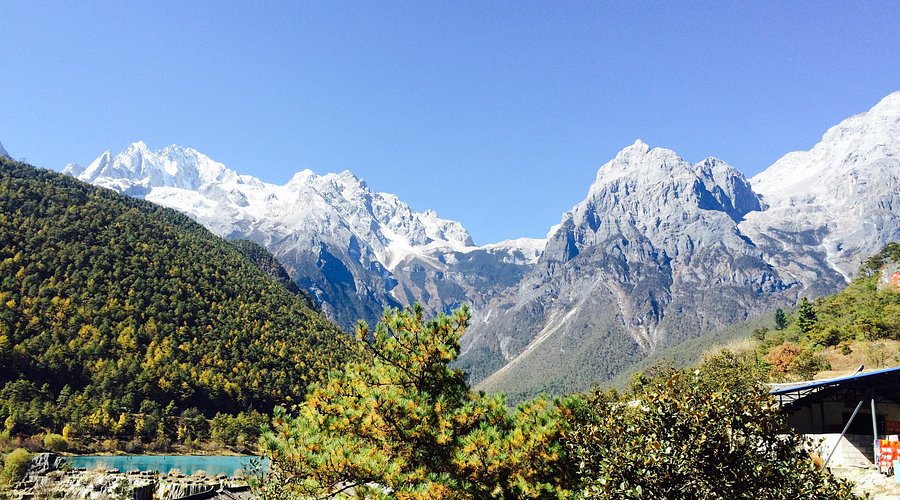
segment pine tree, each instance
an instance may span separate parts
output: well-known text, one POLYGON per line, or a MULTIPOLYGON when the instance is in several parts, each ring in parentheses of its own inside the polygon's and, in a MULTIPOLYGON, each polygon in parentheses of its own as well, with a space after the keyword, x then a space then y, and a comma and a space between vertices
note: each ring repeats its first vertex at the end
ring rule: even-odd
POLYGON ((388 487, 395 498, 505 498, 556 497, 565 492, 565 468, 558 465, 566 456, 559 437, 564 426, 560 410, 542 399, 521 405, 515 412, 508 412, 503 396, 487 396, 471 391, 464 373, 449 366, 459 353, 459 339, 469 320, 467 308, 425 323, 420 305, 412 309, 387 311, 373 335, 363 323, 356 332, 368 352, 367 360, 349 362, 339 371, 332 372, 327 380, 312 387, 296 416, 289 416, 284 409, 276 409, 272 430, 263 435, 262 446, 271 461, 270 474, 257 491, 262 498, 321 497, 334 495, 353 487, 358 496, 380 498, 388 487))
POLYGON ((774 315, 775 329, 778 330, 784 330, 787 326, 787 318, 782 308, 777 308, 774 315))
POLYGON ((816 314, 811 303, 807 299, 805 296, 800 301, 797 314, 797 327, 804 333, 809 333, 812 329, 816 322, 816 314))

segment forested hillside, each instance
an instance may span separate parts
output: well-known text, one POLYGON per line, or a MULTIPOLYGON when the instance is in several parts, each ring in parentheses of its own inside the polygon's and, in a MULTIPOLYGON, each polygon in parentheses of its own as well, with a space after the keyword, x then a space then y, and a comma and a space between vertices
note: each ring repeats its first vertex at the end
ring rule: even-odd
POLYGON ((307 291, 302 289, 292 280, 287 272, 274 256, 263 247, 253 241, 240 239, 231 241, 232 245, 239 249, 244 256, 254 263, 255 266, 266 273, 280 283, 288 290, 302 297, 307 303, 310 308, 320 310, 319 306, 307 291))
POLYGON ((900 243, 892 242, 862 265, 856 278, 841 292, 811 301, 802 298, 795 312, 776 311, 774 328, 756 328, 752 334, 760 343, 760 351, 771 365, 772 375, 775 379, 810 378, 819 372, 833 368, 827 359, 841 360, 841 356, 850 356, 856 349, 865 351, 869 369, 900 363, 900 350, 890 350, 893 343, 900 340, 900 288, 890 280, 890 275, 898 271, 900 264, 900 243))
POLYGON ((310 302, 258 268, 236 247, 216 237, 181 213, 0 157, 0 423, 6 436, 24 436, 46 431, 91 436, 166 438, 208 432, 206 421, 219 413, 219 423, 247 410, 270 412, 275 404, 302 399, 307 386, 347 357, 347 336, 310 307, 310 302))

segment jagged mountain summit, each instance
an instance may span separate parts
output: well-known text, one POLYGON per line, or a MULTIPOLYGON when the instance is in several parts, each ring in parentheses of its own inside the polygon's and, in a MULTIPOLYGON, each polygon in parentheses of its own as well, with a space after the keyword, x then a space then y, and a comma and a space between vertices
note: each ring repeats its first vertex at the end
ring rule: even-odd
POLYGON ((183 148, 173 145, 156 152, 151 152, 142 140, 132 144, 115 157, 107 150, 86 167, 76 164, 70 164, 65 167, 63 172, 86 182, 137 197, 146 197, 156 188, 172 188, 190 191, 198 191, 202 186, 219 183, 237 184, 242 181, 251 182, 250 178, 240 179, 237 174, 192 148, 183 148))
POLYGON ((269 249, 283 264, 300 286, 312 292, 328 315, 349 330, 360 319, 375 321, 384 307, 421 302, 434 311, 446 311, 466 302, 478 302, 479 295, 489 296, 493 290, 514 284, 537 257, 543 240, 524 240, 477 247, 461 223, 440 218, 434 211, 416 212, 394 195, 372 191, 365 182, 348 171, 337 174, 318 175, 309 170, 298 172, 284 185, 270 184, 250 176, 239 174, 191 148, 171 146, 153 152, 142 142, 136 142, 114 157, 107 151, 86 167, 75 164, 66 165, 64 172, 82 180, 182 211, 226 239, 250 239, 269 249))
POLYGON ((559 229, 550 238, 539 263, 517 288, 489 303, 464 341, 461 363, 488 390, 505 390, 515 398, 544 390, 557 393, 581 389, 610 378, 661 347, 675 345, 688 337, 750 317, 778 305, 793 303, 800 295, 816 296, 834 292, 847 283, 862 259, 900 237, 898 217, 900 158, 900 93, 893 93, 867 112, 850 118, 833 127, 811 151, 791 153, 751 180, 714 157, 692 166, 670 151, 636 142, 600 168, 585 200, 563 215, 559 229))
POLYGON ((0 157, 6 157, 11 158, 11 157, 7 151, 4 148, 1 142, 0 145, 0 157))
POLYGON ((601 168, 585 199, 563 215, 557 230, 551 235, 539 263, 514 291, 489 303, 465 339, 460 363, 488 390, 503 388, 515 397, 538 388, 556 393, 583 388, 592 381, 608 379, 662 345, 675 343, 700 332, 744 319, 747 315, 765 310, 772 302, 786 302, 796 295, 803 284, 766 262, 756 246, 738 227, 748 214, 762 210, 761 200, 742 173, 714 157, 692 165, 670 150, 651 147, 638 140, 601 168))

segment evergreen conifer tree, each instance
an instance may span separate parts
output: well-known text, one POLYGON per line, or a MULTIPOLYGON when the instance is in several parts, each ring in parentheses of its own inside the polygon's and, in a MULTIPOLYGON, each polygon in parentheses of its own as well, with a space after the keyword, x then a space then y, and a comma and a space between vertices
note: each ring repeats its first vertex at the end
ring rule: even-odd
POLYGON ((777 308, 774 315, 775 327, 776 330, 784 330, 787 326, 787 318, 782 308, 777 308))
POLYGON ((263 478, 257 492, 262 498, 331 497, 352 489, 356 495, 371 498, 555 498, 565 494, 567 468, 560 465, 566 455, 560 437, 564 424, 559 408, 540 399, 520 405, 516 411, 508 412, 503 396, 487 396, 471 391, 463 372, 449 366, 459 353, 459 339, 469 320, 468 309, 462 308, 451 317, 442 315, 429 322, 423 321, 421 307, 386 312, 373 335, 363 323, 356 333, 369 352, 365 360, 348 362, 340 371, 332 372, 327 380, 313 386, 294 417, 277 408, 272 430, 263 435, 262 446, 271 461, 270 476, 263 478))
POLYGON ((801 332, 806 333, 811 331, 816 321, 816 314, 811 303, 807 299, 805 296, 800 301, 797 314, 797 325, 801 332))

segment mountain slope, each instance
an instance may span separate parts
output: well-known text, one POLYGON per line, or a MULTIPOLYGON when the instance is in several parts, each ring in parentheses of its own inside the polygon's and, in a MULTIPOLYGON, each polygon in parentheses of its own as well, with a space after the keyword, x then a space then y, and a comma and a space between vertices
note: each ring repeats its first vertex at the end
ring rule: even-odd
POLYGON ((287 272, 274 256, 261 246, 249 240, 234 240, 230 242, 249 260, 257 267, 281 284, 289 291, 301 297, 310 309, 318 309, 318 306, 307 292, 299 288, 295 282, 291 279, 287 272))
POLYGON ((250 239, 271 251, 301 287, 311 292, 327 314, 348 330, 360 319, 376 321, 384 307, 421 302, 431 311, 447 311, 467 302, 482 303, 480 298, 517 281, 538 255, 535 248, 543 242, 526 241, 475 247, 467 231, 457 222, 439 218, 433 211, 416 212, 394 195, 375 192, 352 173, 317 175, 308 170, 297 173, 283 186, 266 183, 252 177, 240 175, 191 148, 172 146, 153 152, 139 141, 114 157, 107 151, 86 167, 70 164, 64 172, 88 182, 180 210, 226 239, 250 239))
POLYGON ((608 378, 660 348, 759 314, 770 308, 792 303, 800 296, 820 296, 843 288, 861 260, 900 236, 898 213, 900 190, 900 93, 893 93, 868 112, 850 118, 829 130, 811 152, 791 153, 748 182, 740 173, 715 158, 691 166, 666 149, 651 149, 638 141, 600 169, 586 199, 565 215, 537 265, 516 290, 490 303, 467 337, 460 363, 488 390, 507 390, 514 398, 545 390, 558 393, 578 389, 608 378))
POLYGON ((800 260, 800 254, 813 249, 824 254, 826 263, 849 280, 865 258, 877 252, 888 242, 900 240, 900 91, 886 97, 869 111, 846 119, 826 132, 821 141, 808 151, 789 153, 750 181, 771 208, 748 219, 741 228, 750 234, 763 236, 759 240, 772 238, 775 248, 771 253, 773 257, 800 260), (790 248, 798 244, 803 245, 795 252, 790 248))
POLYGON ((171 402, 172 412, 195 408, 210 418, 217 412, 234 413, 253 408, 266 411, 303 393, 307 385, 347 357, 345 334, 307 306, 307 302, 264 273, 236 248, 176 211, 93 187, 62 175, 0 157, 0 400, 12 406, 0 406, 0 420, 13 416, 20 435, 50 427, 58 432, 67 421, 80 429, 94 421, 108 433, 112 430, 96 415, 143 412, 145 407, 165 408, 171 402))
POLYGON ((550 238, 538 265, 514 293, 492 302, 466 338, 460 364, 477 378, 486 377, 479 387, 488 390, 506 390, 515 398, 538 389, 558 393, 586 388, 595 381, 608 379, 662 345, 669 345, 706 330, 742 320, 768 303, 793 300, 802 284, 764 262, 754 244, 738 228, 745 215, 763 208, 741 172, 713 157, 692 166, 671 150, 652 148, 638 141, 600 168, 585 200, 563 215, 559 228, 550 238))
POLYGON ((541 390, 566 393, 615 376, 633 363, 696 336, 794 302, 801 296, 814 297, 834 292, 846 284, 862 259, 900 236, 898 217, 900 158, 900 93, 893 93, 868 112, 850 118, 829 130, 811 151, 789 154, 751 180, 715 157, 690 165, 671 151, 635 142, 600 169, 584 200, 564 215, 545 240, 518 240, 476 247, 460 224, 440 219, 432 212, 417 213, 393 195, 374 192, 349 172, 319 176, 307 170, 280 187, 235 173, 192 150, 173 146, 154 153, 138 142, 113 158, 108 152, 87 167, 69 166, 69 174, 183 211, 222 236, 253 240, 271 251, 300 286, 311 291, 326 313, 349 329, 359 317, 373 321, 384 306, 422 302, 430 312, 449 310, 465 302, 473 304, 474 324, 464 338, 459 362, 483 388, 527 396, 541 390))

